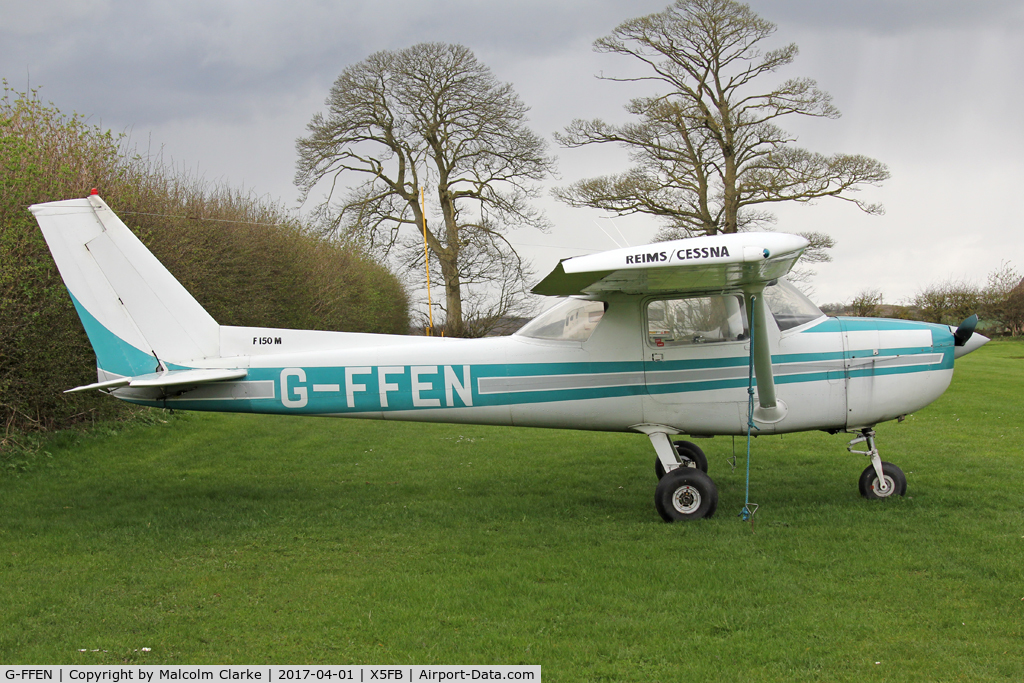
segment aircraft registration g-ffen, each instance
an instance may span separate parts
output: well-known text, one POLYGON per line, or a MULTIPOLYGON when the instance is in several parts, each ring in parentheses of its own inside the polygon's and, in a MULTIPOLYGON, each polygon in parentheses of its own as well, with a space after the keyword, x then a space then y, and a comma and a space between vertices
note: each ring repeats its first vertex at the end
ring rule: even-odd
POLYGON ((873 426, 918 410, 936 400, 950 384, 955 360, 989 340, 974 332, 974 315, 958 327, 901 320, 828 317, 785 278, 808 245, 802 236, 762 232, 708 236, 620 249, 566 259, 532 289, 537 294, 568 297, 508 337, 469 339, 220 326, 95 193, 88 197, 31 206, 97 357, 97 381, 68 391, 99 390, 127 402, 164 408, 633 432, 648 436, 656 454, 656 509, 665 521, 710 517, 717 508, 718 492, 707 472, 707 458, 696 444, 672 436, 746 435, 751 424, 759 435, 815 430, 856 433, 847 449, 871 459, 859 480, 860 493, 869 499, 904 495, 907 479, 898 467, 880 459, 873 426))

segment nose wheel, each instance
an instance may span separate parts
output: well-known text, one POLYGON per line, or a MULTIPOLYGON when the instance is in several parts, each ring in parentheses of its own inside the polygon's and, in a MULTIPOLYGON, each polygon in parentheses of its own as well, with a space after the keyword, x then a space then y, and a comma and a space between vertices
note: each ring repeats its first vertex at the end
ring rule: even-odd
POLYGON ((879 499, 905 495, 907 484, 905 476, 901 469, 894 464, 882 461, 883 475, 880 480, 873 465, 869 465, 862 473, 859 480, 859 487, 861 495, 868 499, 879 499))
POLYGON ((868 499, 882 499, 905 495, 907 484, 906 477, 900 468, 892 463, 881 461, 878 450, 875 444, 875 432, 871 429, 862 429, 859 436, 851 441, 847 447, 849 452, 856 454, 869 456, 871 463, 862 473, 858 483, 860 495, 868 499), (860 443, 866 443, 869 450, 863 451, 854 450, 854 446, 860 443))

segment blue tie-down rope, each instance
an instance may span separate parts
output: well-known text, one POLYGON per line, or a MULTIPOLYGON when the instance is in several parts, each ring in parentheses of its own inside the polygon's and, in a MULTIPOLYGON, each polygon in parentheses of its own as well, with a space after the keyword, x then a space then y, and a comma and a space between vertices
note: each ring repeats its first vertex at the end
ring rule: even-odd
POLYGON ((751 445, 752 428, 759 431, 753 420, 754 406, 754 334, 756 315, 756 308, 757 297, 750 297, 751 314, 750 337, 750 348, 748 370, 748 410, 747 433, 747 458, 746 481, 745 504, 739 515, 743 521, 751 520, 758 507, 758 504, 751 504, 749 499, 750 479, 751 445))

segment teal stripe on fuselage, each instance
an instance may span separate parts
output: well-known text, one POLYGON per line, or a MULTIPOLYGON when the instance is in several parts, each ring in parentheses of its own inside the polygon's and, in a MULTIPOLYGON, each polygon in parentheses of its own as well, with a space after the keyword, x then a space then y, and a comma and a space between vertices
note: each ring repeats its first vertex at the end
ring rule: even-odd
POLYGON ((832 317, 800 333, 837 333, 845 331, 901 331, 928 330, 932 332, 933 341, 943 343, 948 339, 952 344, 952 334, 948 326, 937 323, 881 318, 832 317))
MULTIPOLYGON (((878 318, 831 317, 802 333, 832 333, 870 331, 928 331, 931 335, 931 347, 879 348, 877 357, 926 353, 942 353, 944 358, 938 367, 927 367, 926 370, 949 369, 953 368, 954 356, 954 338, 949 326, 937 323, 878 318)), ((849 377, 858 377, 873 374, 897 374, 921 370, 899 368, 871 369, 858 368, 850 371, 849 377)), ((864 356, 864 349, 845 351, 844 356, 849 359, 864 356)), ((779 357, 773 355, 773 363, 779 362, 779 357)))
MULTIPOLYGON (((277 413, 322 414, 371 413, 448 408, 504 406, 654 394, 683 393, 747 387, 746 373, 736 377, 736 370, 749 364, 746 355, 725 358, 664 361, 656 363, 658 372, 731 369, 730 377, 708 378, 705 372, 700 379, 644 384, 644 362, 608 362, 504 364, 485 364, 469 366, 468 401, 458 391, 466 382, 463 365, 445 366, 396 366, 402 370, 386 374, 387 406, 381 406, 379 366, 346 377, 346 367, 301 367, 305 380, 300 382, 294 372, 282 380, 285 368, 250 368, 246 381, 274 381, 276 398, 190 401, 186 398, 169 400, 167 404, 184 409, 247 411, 277 413), (514 383, 514 379, 551 377, 551 388, 514 391, 494 387, 534 386, 538 383, 514 383), (414 393, 412 370, 420 368, 414 393), (571 388, 557 388, 561 376, 571 388), (508 383, 485 382, 494 379, 509 379, 508 383), (481 392, 481 379, 490 390, 481 392), (459 386, 449 383, 452 377, 459 386)), ((943 370, 952 367, 952 349, 911 348, 881 349, 877 359, 940 353, 942 362, 885 368, 871 366, 846 370, 845 361, 858 353, 779 354, 773 357, 776 384, 787 384, 835 380, 842 377, 901 374, 943 370), (805 368, 807 363, 822 363, 821 370, 805 368), (787 372, 787 365, 792 368, 803 366, 799 372, 787 372)))
POLYGON ((850 331, 866 331, 919 330, 934 327, 936 324, 917 321, 909 321, 894 319, 876 318, 832 317, 813 327, 803 331, 802 333, 820 333, 850 331))

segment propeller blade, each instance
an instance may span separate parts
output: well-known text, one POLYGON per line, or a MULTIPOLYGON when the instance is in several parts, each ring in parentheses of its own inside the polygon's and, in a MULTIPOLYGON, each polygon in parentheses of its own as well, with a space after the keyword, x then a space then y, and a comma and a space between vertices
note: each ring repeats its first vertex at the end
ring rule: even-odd
POLYGON ((964 346, 972 336, 978 323, 978 318, 975 313, 962 322, 954 333, 954 338, 955 346, 960 347, 964 346))

